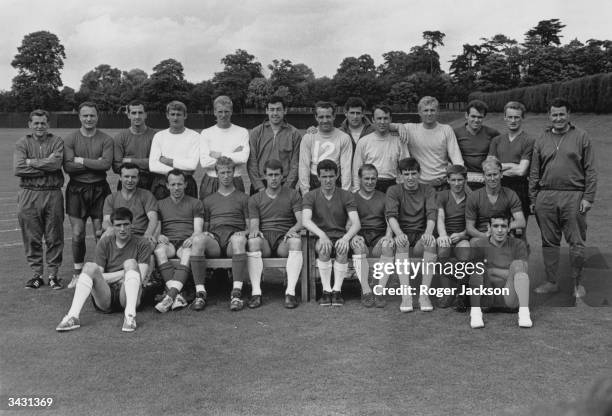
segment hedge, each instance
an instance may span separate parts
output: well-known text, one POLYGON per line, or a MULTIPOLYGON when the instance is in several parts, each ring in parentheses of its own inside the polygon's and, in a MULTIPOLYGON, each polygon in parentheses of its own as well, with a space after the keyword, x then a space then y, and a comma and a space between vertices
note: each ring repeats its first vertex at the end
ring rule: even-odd
POLYGON ((544 84, 489 93, 477 92, 469 94, 469 100, 478 99, 487 103, 491 112, 502 112, 505 104, 509 101, 521 101, 526 107, 529 112, 538 113, 546 113, 548 109, 547 105, 554 97, 562 97, 569 100, 574 112, 608 113, 612 113, 612 73, 603 73, 561 82, 544 84))

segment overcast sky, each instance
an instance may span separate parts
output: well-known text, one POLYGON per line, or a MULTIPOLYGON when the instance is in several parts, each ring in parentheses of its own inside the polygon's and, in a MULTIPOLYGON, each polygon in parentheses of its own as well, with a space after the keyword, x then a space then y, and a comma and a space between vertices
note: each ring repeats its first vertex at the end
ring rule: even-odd
POLYGON ((78 90, 82 76, 99 64, 108 64, 123 70, 139 68, 151 74, 153 66, 169 57, 182 62, 187 80, 194 82, 211 79, 215 72, 223 69, 219 59, 239 48, 248 50, 265 67, 274 59, 289 59, 294 63, 304 63, 313 69, 316 76, 333 76, 343 57, 371 54, 377 65, 382 63, 382 53, 393 50, 409 51, 412 46, 423 43, 422 31, 439 30, 446 34, 445 45, 438 49, 443 69, 448 71, 448 61, 461 51, 463 43, 479 43, 480 38, 502 33, 521 42, 526 32, 541 20, 559 18, 565 25, 562 42, 566 43, 575 38, 583 42, 590 38, 612 39, 612 2, 604 0, 509 0, 505 1, 463 0, 369 0, 335 1, 307 0, 301 1, 279 0, 252 1, 162 0, 101 0, 90 2, 79 0, 46 1, 2 0, 0 48, 0 89, 9 89, 16 71, 10 64, 24 36, 34 31, 47 30, 57 35, 67 51, 62 77, 64 84, 78 90))

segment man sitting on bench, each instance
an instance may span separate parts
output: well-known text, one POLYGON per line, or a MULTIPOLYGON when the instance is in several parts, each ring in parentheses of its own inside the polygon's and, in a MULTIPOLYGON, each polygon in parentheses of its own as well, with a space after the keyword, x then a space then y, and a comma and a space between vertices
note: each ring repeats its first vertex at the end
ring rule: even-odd
POLYGON ((325 159, 317 164, 317 174, 321 187, 307 193, 303 200, 303 226, 318 237, 315 248, 318 257, 317 262, 322 284, 323 293, 318 303, 322 306, 341 306, 345 303, 341 294, 342 284, 348 269, 348 257, 350 249, 350 242, 360 229, 360 222, 353 195, 349 192, 337 187, 338 167, 334 161, 325 159), (335 261, 333 265, 334 277, 334 287, 331 286, 332 258, 335 253, 335 261), (350 219, 350 228, 346 225, 350 219))
POLYGON ((264 172, 266 187, 249 198, 249 211, 250 227, 247 257, 248 269, 252 287, 252 296, 247 305, 251 308, 258 308, 262 303, 261 278, 263 267, 262 257, 269 257, 273 256, 287 258, 286 270, 287 276, 287 285, 284 306, 290 309, 297 308, 298 304, 295 294, 295 288, 300 275, 303 261, 300 234, 302 227, 302 200, 298 191, 282 186, 283 170, 282 163, 275 159, 268 159, 264 165, 264 172))

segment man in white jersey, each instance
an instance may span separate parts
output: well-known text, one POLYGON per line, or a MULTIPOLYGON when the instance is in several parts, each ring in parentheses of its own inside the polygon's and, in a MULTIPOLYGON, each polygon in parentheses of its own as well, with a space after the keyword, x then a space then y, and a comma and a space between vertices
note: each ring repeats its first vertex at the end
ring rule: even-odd
POLYGON ((436 190, 448 189, 446 178, 446 170, 449 165, 465 165, 453 129, 448 125, 437 122, 439 101, 434 97, 425 96, 418 102, 418 107, 421 123, 391 124, 391 130, 398 129, 402 140, 407 144, 411 156, 418 160, 422 170, 420 178, 421 183, 429 184, 436 190))
POLYGON ((387 188, 397 183, 398 169, 398 161, 409 156, 406 145, 401 142, 397 134, 393 135, 389 130, 389 125, 391 121, 391 109, 385 105, 378 105, 374 107, 373 116, 375 131, 361 138, 357 144, 353 160, 353 176, 352 191, 356 192, 360 189, 361 181, 359 173, 359 168, 366 164, 371 164, 375 166, 378 174, 376 184, 376 190, 386 193, 387 188))
POLYGON ((299 180, 299 186, 303 196, 312 189, 320 187, 320 183, 317 174, 317 166, 320 161, 328 159, 333 161, 339 167, 338 186, 345 190, 349 190, 351 183, 352 145, 350 136, 334 127, 335 114, 334 103, 320 101, 315 104, 315 116, 318 126, 317 132, 305 134, 300 145, 299 180))
POLYGON ((222 156, 230 158, 235 164, 234 186, 241 192, 245 191, 243 178, 246 177, 246 166, 249 156, 249 134, 247 129, 235 125, 231 123, 233 104, 230 98, 226 96, 220 96, 215 99, 213 104, 215 117, 217 122, 215 126, 205 129, 201 132, 200 151, 200 163, 205 173, 200 185, 200 199, 204 200, 206 196, 216 193, 219 187, 219 181, 215 166, 218 159, 222 156))
POLYGON ((187 118, 187 108, 181 101, 171 101, 166 108, 166 115, 169 121, 169 128, 156 133, 153 139, 149 161, 149 168, 150 172, 162 175, 153 179, 152 190, 158 200, 170 196, 170 190, 160 190, 166 186, 166 176, 172 169, 180 169, 186 174, 185 194, 197 199, 197 186, 193 176, 198 164, 200 139, 199 133, 184 126, 187 118))

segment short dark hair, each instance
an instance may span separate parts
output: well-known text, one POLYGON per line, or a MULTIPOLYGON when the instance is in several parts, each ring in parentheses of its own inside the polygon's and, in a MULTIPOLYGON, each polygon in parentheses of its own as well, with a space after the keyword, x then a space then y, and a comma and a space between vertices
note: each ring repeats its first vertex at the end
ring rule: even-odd
POLYGON ((336 113, 335 112, 335 104, 331 102, 327 101, 317 101, 315 104, 315 115, 318 108, 328 109, 332 109, 332 112, 336 113))
POLYGON ((392 111, 390 107, 384 104, 375 104, 377 105, 373 106, 372 110, 373 114, 377 109, 382 111, 386 114, 392 115, 391 114, 392 111))
POLYGON ((185 181, 186 181, 186 176, 185 172, 180 169, 176 169, 176 168, 171 170, 166 174, 166 178, 168 179, 170 175, 177 176, 182 176, 185 181))
POLYGON ((234 161, 230 158, 225 156, 220 156, 217 160, 215 164, 215 172, 218 172, 218 168, 223 166, 224 167, 229 167, 234 170, 236 165, 234 161))
POLYGON ((507 109, 521 110, 521 117, 523 118, 525 117, 526 109, 525 105, 520 102, 516 101, 511 101, 505 104, 503 113, 505 117, 507 109))
POLYGON ((166 113, 168 113, 172 110, 177 110, 182 111, 183 115, 187 115, 187 108, 186 106, 183 102, 175 100, 170 102, 169 102, 166 107, 166 113))
POLYGON ((488 106, 485 102, 476 99, 471 101, 467 104, 466 111, 465 109, 466 114, 469 114, 470 110, 470 109, 474 108, 476 110, 484 116, 486 116, 488 110, 488 106))
POLYGON ((317 165, 317 173, 318 177, 320 175, 322 170, 333 170, 337 176, 338 172, 338 168, 337 164, 333 161, 329 159, 327 159, 320 161, 317 165))
POLYGON ((119 207, 115 209, 114 209, 111 215, 111 223, 112 223, 117 220, 126 220, 126 219, 130 221, 130 224, 133 220, 133 214, 130 209, 129 209, 125 207, 119 207))
POLYGON ((277 95, 272 95, 266 102, 266 109, 268 105, 273 104, 281 103, 284 109, 286 106, 285 102, 283 98, 277 95))
POLYGON ((139 170, 138 166, 135 163, 131 162, 125 162, 127 163, 122 163, 119 168, 119 172, 121 173, 123 169, 130 169, 128 170, 135 169, 139 171, 139 170))
POLYGON ((509 226, 512 220, 512 219, 506 212, 500 211, 493 211, 490 215, 488 223, 491 224, 494 219, 502 219, 507 221, 507 222, 509 226))
POLYGON ((549 112, 552 107, 560 108, 561 107, 565 107, 568 112, 572 111, 571 110, 571 105, 569 101, 568 100, 561 97, 556 97, 551 100, 549 104, 549 112))
POLYGON ((98 114, 99 110, 97 104, 91 101, 85 101, 80 104, 78 108, 80 114, 80 110, 84 107, 87 107, 94 108, 98 114))
POLYGON ((467 169, 462 165, 450 165, 446 170, 446 175, 448 179, 453 174, 460 174, 465 178, 467 178, 467 169))
POLYGON ((352 107, 354 108, 356 107, 360 107, 364 112, 366 108, 366 104, 365 102, 362 98, 358 97, 349 97, 346 102, 344 106, 344 110, 347 111, 352 107))
POLYGON ((378 175, 378 171, 374 164, 363 164, 358 170, 358 174, 359 178, 361 178, 364 171, 372 171, 376 172, 377 177, 378 175))
POLYGON ((420 173, 421 172, 421 168, 419 163, 415 158, 409 157, 407 158, 401 159, 398 164, 398 166, 400 173, 404 171, 416 171, 420 173))
POLYGON ((146 113, 146 107, 144 103, 140 100, 131 100, 126 106, 126 112, 130 113, 129 112, 129 108, 133 106, 142 106, 146 113))
POLYGON ((282 174, 283 172, 283 166, 281 162, 279 160, 275 159, 268 159, 264 164, 263 169, 264 167, 264 173, 266 173, 268 168, 269 169, 274 170, 280 170, 282 174))
POLYGON ((34 116, 41 117, 45 116, 48 122, 49 120, 49 114, 46 110, 40 109, 35 109, 37 110, 33 110, 29 115, 29 121, 33 121, 32 120, 34 116))

